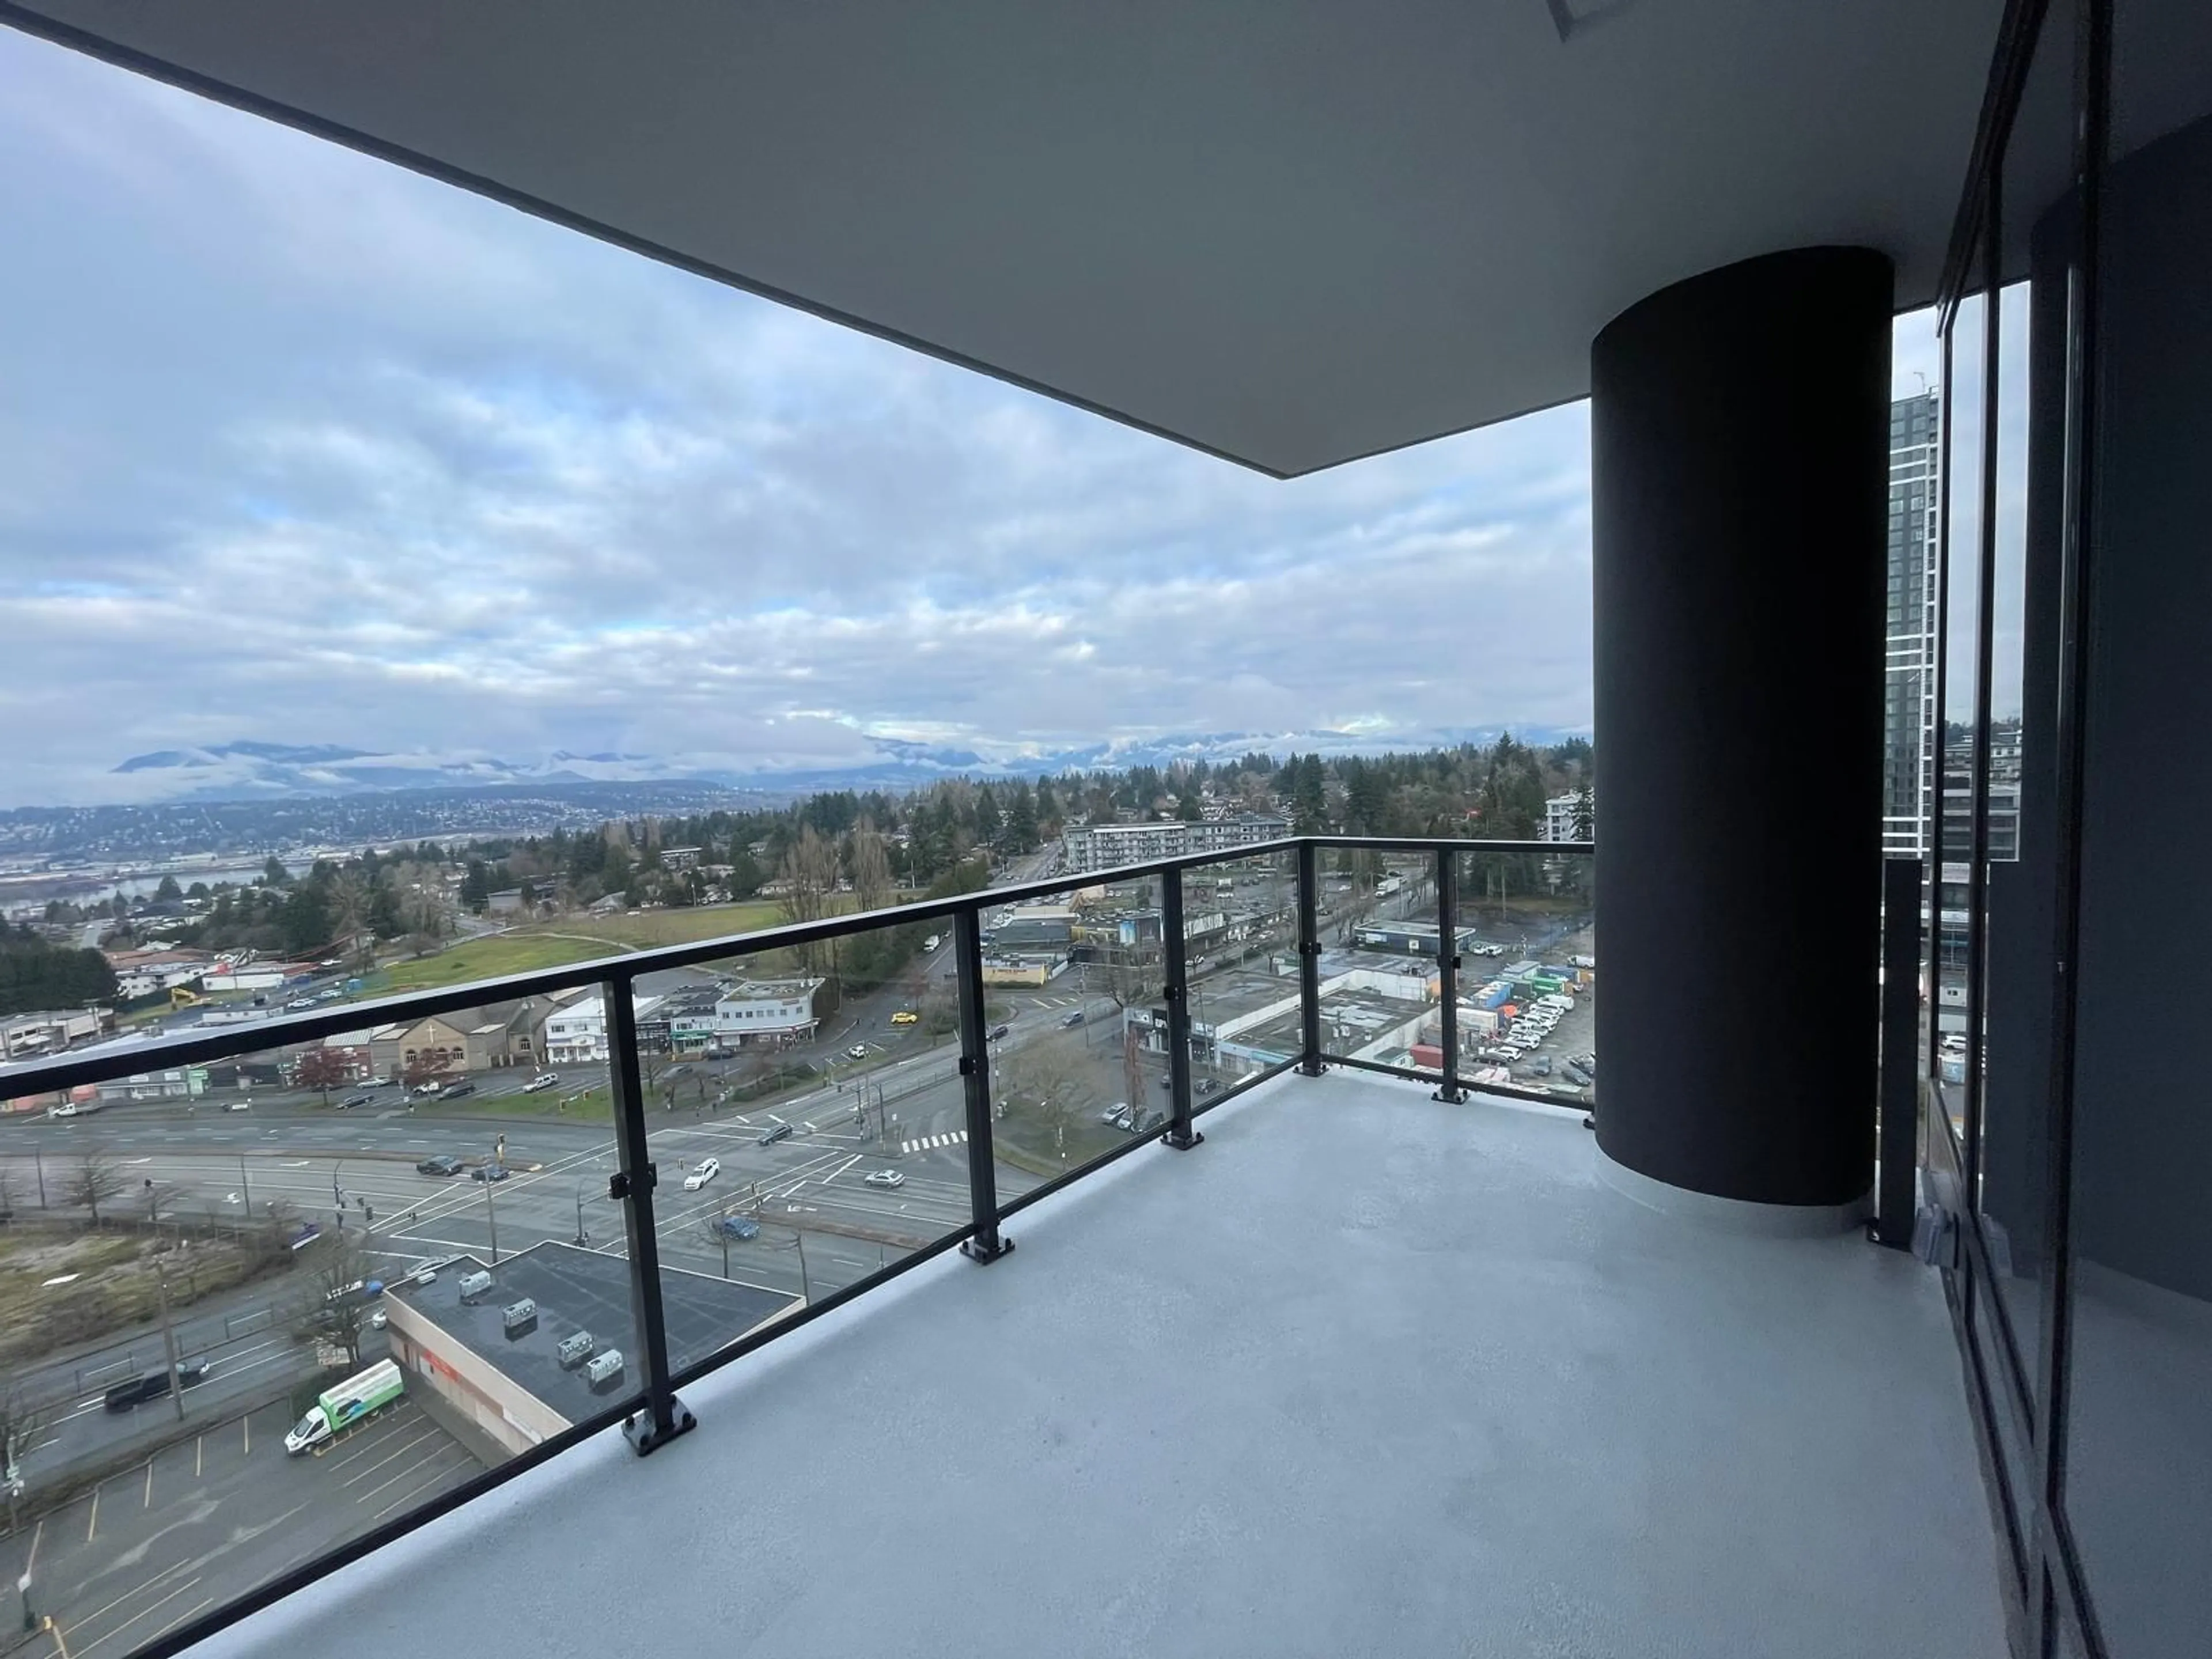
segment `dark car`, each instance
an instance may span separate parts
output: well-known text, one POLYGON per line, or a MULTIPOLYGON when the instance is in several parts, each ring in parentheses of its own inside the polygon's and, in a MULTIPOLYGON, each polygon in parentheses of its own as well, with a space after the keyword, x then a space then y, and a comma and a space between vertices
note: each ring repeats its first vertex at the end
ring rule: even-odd
POLYGON ((1547 1077, 1552 1074, 1553 1066, 1550 1057, 1539 1055, 1530 1066, 1536 1076, 1547 1077))
POLYGON ((344 1110, 371 1103, 374 1097, 373 1094, 366 1092, 357 1092, 342 1098, 337 1103, 338 1109, 344 1110))
POLYGON ((788 1123, 778 1123, 760 1136, 758 1144, 763 1146, 774 1144, 791 1136, 793 1132, 792 1125, 788 1123))
POLYGON ((438 1155, 419 1161, 416 1167, 417 1173, 442 1176, 450 1176, 459 1173, 463 1166, 459 1159, 450 1156, 438 1155))
POLYGON ((1084 1024, 1086 1018, 1085 1011, 1078 1008, 1062 1018, 1060 1023, 1063 1028, 1070 1028, 1084 1024))
POLYGON ((1007 1037, 1010 1028, 1006 1024, 1001 1024, 990 1030, 988 1036, 989 1041, 999 1041, 1007 1037))
POLYGON ((501 1164, 490 1163, 477 1166, 471 1172, 471 1179, 477 1182, 503 1182, 509 1177, 510 1170, 501 1164))
POLYGON ((741 1241, 750 1240, 757 1236, 760 1230, 757 1223, 744 1217, 723 1217, 718 1223, 719 1231, 725 1236, 741 1241))
POLYGON ((1196 1093, 1200 1096, 1210 1096, 1218 1091, 1223 1086, 1218 1079, 1210 1078, 1201 1080, 1196 1086, 1196 1093))
POLYGON ((447 1085, 438 1091, 437 1098, 442 1100, 453 1099, 474 1094, 477 1087, 471 1083, 464 1081, 447 1085))
MULTIPOLYGON (((172 1378, 166 1369, 110 1386, 104 1396, 105 1409, 112 1413, 129 1410, 140 1404, 165 1398, 170 1394, 172 1378)), ((192 1360, 179 1364, 177 1376, 181 1387, 190 1388, 204 1380, 208 1368, 205 1360, 192 1360)))

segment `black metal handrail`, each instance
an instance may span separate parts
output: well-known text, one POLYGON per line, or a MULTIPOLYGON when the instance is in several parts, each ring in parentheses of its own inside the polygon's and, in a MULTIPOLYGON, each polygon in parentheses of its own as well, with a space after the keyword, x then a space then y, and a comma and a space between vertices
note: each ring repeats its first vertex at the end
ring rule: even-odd
MULTIPOLYGON (((1186 1151, 1201 1143, 1194 1119, 1290 1069, 1314 1076, 1331 1064, 1440 1083, 1438 1098, 1463 1100, 1466 1088, 1457 1074, 1455 859, 1465 854, 1573 856, 1594 854, 1591 842, 1299 836, 1094 872, 1071 873, 866 912, 623 954, 435 990, 405 993, 312 1013, 274 1016, 207 1033, 116 1045, 0 1068, 0 1099, 54 1094, 155 1071, 198 1065, 474 1007, 597 984, 605 999, 617 1171, 608 1194, 623 1206, 644 1389, 558 1437, 165 1634, 139 1650, 140 1656, 174 1654, 618 1421, 641 1455, 682 1434, 694 1421, 675 1391, 955 1248, 983 1263, 1012 1251, 1004 1222, 1045 1198, 1156 1141, 1186 1151), (636 981, 648 975, 844 938, 882 927, 951 921, 960 1001, 960 1067, 965 1094, 971 1218, 922 1249, 680 1369, 671 1366, 665 1328, 654 1207, 657 1170, 650 1157, 634 999, 636 981), (981 933, 984 911, 1080 887, 1160 880, 1164 994, 1168 1012, 1170 1109, 1164 1121, 1098 1158, 1008 1200, 997 1194, 981 933), (1318 853, 1336 850, 1428 854, 1434 858, 1445 1057, 1438 1075, 1324 1052, 1321 1035, 1318 853), (1294 856, 1300 1003, 1300 1054, 1244 1078, 1201 1103, 1194 1100, 1182 878, 1187 870, 1285 854, 1294 856)), ((1485 1085, 1484 1091, 1561 1104, 1541 1092, 1485 1085)))

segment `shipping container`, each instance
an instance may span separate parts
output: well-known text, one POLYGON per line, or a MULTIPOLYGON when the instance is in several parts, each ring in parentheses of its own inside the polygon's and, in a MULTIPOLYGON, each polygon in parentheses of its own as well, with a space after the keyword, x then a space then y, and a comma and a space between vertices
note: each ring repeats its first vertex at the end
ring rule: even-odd
POLYGON ((1502 984, 1493 984, 1484 988, 1477 995, 1475 1000, 1477 1007, 1487 1011, 1495 1011, 1510 999, 1510 988, 1502 984))
POLYGON ((1441 1047, 1427 1043, 1415 1043, 1410 1048, 1412 1066, 1418 1069, 1441 1071, 1443 1065, 1443 1052, 1441 1047))

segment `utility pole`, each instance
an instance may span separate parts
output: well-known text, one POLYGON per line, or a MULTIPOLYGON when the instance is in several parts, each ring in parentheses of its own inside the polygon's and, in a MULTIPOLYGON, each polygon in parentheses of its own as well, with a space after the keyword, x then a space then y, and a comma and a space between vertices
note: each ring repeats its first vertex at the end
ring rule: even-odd
POLYGON ((185 1419, 178 1351, 167 1285, 166 1270, 156 1256, 157 1292, 170 1384, 169 1392, 179 1423, 185 1419))
POLYGON ((40 1194, 40 1204, 42 1210, 48 1208, 46 1192, 43 1174, 42 1150, 34 1146, 33 1150, 40 1194))
POLYGON ((252 1210, 250 1189, 247 1176, 246 1158, 241 1154, 239 1160, 241 1177, 241 1189, 242 1208, 245 1216, 250 1220, 252 1210))
POLYGON ((499 1165, 495 1158, 493 1164, 485 1168, 483 1172, 484 1176, 483 1184, 487 1200, 487 1212, 489 1239, 490 1265, 495 1267, 498 1262, 495 1213, 493 1189, 496 1182, 492 1177, 492 1170, 499 1165))

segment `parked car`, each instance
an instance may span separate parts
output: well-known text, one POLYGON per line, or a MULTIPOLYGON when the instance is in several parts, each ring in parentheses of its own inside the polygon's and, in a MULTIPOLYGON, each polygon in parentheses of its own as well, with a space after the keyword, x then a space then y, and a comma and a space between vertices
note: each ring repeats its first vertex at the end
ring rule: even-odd
MULTIPOLYGON (((105 1392, 104 1407, 109 1412, 127 1411, 140 1404, 166 1398, 171 1391, 171 1376, 167 1368, 112 1385, 105 1392)), ((209 1367, 204 1359, 197 1359, 179 1364, 177 1371, 177 1382, 185 1389, 196 1385, 204 1379, 209 1367)))
POLYGON ((232 1113, 250 1110, 250 1101, 243 1098, 228 1103, 227 1109, 232 1113))
POLYGON ((337 1103, 337 1109, 343 1110, 349 1109, 371 1103, 375 1097, 371 1092, 361 1091, 345 1097, 337 1103))
POLYGON ((686 1192, 698 1190, 714 1179, 720 1173, 719 1159, 709 1156, 699 1163, 684 1178, 684 1188, 686 1192))
POLYGON ((872 1172, 864 1178, 864 1184, 872 1187, 890 1188, 896 1188, 903 1185, 907 1177, 902 1171, 885 1169, 872 1172))
POLYGON ((510 1172, 507 1167, 499 1163, 490 1163, 476 1167, 471 1172, 471 1180, 488 1183, 503 1182, 509 1177, 510 1172))
POLYGON ((1059 1024, 1064 1028, 1071 1028, 1084 1024, 1086 1018, 1085 1010, 1077 1009, 1072 1011, 1062 1018, 1059 1024))
POLYGON ((1569 1082, 1579 1087, 1588 1087, 1593 1080, 1590 1075, 1581 1067, 1571 1062, 1568 1062, 1560 1066, 1560 1074, 1569 1082))
POLYGON ((793 1133, 793 1126, 787 1122, 776 1124, 759 1136, 758 1144, 763 1146, 771 1145, 790 1137, 793 1133))
POLYGON ((1097 1120, 1101 1124, 1109 1127, 1120 1127, 1120 1121, 1125 1117, 1127 1110, 1127 1103, 1117 1102, 1101 1111, 1097 1120))
POLYGON ((919 1012, 910 1009, 902 1009, 894 1012, 890 1018, 890 1024, 896 1026, 911 1025, 918 1023, 920 1018, 919 1012))
POLYGON ((445 1080, 433 1078, 413 1087, 410 1092, 416 1097, 422 1097, 437 1095, 446 1085, 445 1080))
POLYGON ((1539 1077, 1549 1077, 1553 1071, 1553 1062, 1548 1056, 1539 1055, 1529 1068, 1539 1077))
POLYGON ((439 1091, 437 1097, 442 1100, 459 1098, 476 1093, 476 1085, 471 1082, 459 1081, 447 1085, 439 1091))
POLYGON ((726 1216, 720 1218, 718 1224, 719 1231, 726 1237, 741 1241, 750 1240, 757 1236, 760 1230, 757 1223, 748 1218, 735 1216, 726 1216))
POLYGON ((1200 1081, 1195 1086, 1195 1093, 1200 1097, 1210 1096, 1220 1091, 1223 1085, 1219 1079, 1213 1078, 1207 1078, 1200 1081))
POLYGON ((559 1086, 561 1080, 556 1073, 547 1072, 534 1076, 524 1087, 524 1092, 533 1093, 559 1086))
POLYGON ((849 1047, 846 1052, 848 1058, 856 1060, 867 1059, 870 1051, 865 1043, 857 1043, 849 1047))
POLYGON ((416 1166, 416 1173, 441 1176, 450 1176, 459 1173, 464 1166, 459 1159, 447 1155, 437 1155, 420 1160, 416 1166))

